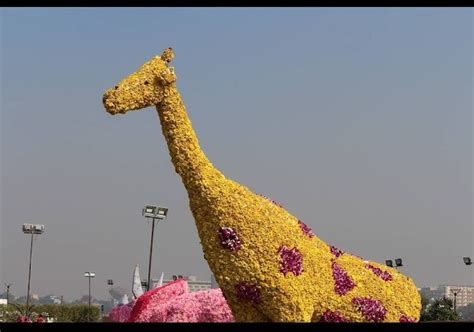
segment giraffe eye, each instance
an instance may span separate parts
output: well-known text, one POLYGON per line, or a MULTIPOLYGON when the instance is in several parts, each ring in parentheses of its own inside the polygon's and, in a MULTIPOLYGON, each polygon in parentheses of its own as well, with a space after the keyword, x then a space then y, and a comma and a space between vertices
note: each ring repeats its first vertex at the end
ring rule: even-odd
POLYGON ((119 87, 117 86, 116 86, 114 87, 116 91, 119 87))
POLYGON ((147 85, 150 83, 147 81, 145 81, 144 84, 147 85))

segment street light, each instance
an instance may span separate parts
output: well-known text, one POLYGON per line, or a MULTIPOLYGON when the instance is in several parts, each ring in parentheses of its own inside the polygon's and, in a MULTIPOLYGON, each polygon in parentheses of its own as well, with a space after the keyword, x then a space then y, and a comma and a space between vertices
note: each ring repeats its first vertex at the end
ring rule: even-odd
POLYGON ((89 288, 88 305, 88 322, 90 322, 90 318, 91 304, 91 279, 95 277, 95 272, 85 272, 84 275, 84 277, 88 278, 89 284, 89 288))
POLYGON ((463 257, 463 262, 464 260, 465 265, 472 265, 472 261, 470 257, 463 257))
POLYGON ((456 300, 457 294, 463 289, 459 288, 450 288, 451 293, 454 295, 454 311, 456 314, 456 300))
POLYGON ((23 223, 22 228, 23 233, 27 234, 31 234, 30 251, 29 265, 28 282, 27 296, 26 311, 26 315, 29 319, 30 313, 30 309, 29 305, 30 301, 30 295, 31 275, 32 259, 33 243, 33 239, 35 234, 40 234, 44 233, 44 230, 45 226, 40 224, 24 224, 23 223))
POLYGON ((150 248, 149 261, 148 272, 147 291, 150 290, 151 280, 151 266, 152 260, 153 240, 154 234, 155 220, 158 219, 158 221, 163 220, 167 217, 168 208, 148 205, 142 209, 142 215, 146 218, 152 218, 152 226, 151 239, 150 248))
POLYGON ((9 284, 5 283, 7 295, 7 305, 9 302, 9 294, 10 288, 12 284, 9 284))

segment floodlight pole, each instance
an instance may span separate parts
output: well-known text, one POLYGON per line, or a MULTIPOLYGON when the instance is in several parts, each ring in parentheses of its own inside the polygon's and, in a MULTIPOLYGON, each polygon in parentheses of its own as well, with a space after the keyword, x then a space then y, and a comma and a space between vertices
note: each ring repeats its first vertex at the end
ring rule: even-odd
POLYGON ((32 262, 33 242, 33 237, 34 233, 32 231, 31 234, 30 250, 29 265, 28 281, 27 294, 26 313, 26 315, 29 320, 30 313, 30 309, 29 305, 30 301, 30 292, 31 274, 32 262))
POLYGON ((152 255, 153 246, 154 232, 155 222, 155 218, 152 218, 152 226, 151 239, 150 248, 149 261, 148 272, 147 291, 151 290, 150 289, 151 277, 151 273, 152 255))
POLYGON ((91 276, 89 276, 88 280, 89 288, 88 305, 88 322, 90 322, 90 318, 91 304, 91 276))

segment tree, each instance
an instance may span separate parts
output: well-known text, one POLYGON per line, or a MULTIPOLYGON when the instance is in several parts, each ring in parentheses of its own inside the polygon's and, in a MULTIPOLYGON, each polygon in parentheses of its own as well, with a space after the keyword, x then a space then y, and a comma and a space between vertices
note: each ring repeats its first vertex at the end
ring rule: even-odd
POLYGON ((454 311, 453 302, 451 299, 445 297, 436 300, 431 304, 427 305, 422 312, 420 320, 423 321, 453 321, 460 320, 460 314, 454 311))
POLYGON ((472 321, 474 321, 474 303, 471 303, 466 306, 465 306, 458 308, 458 311, 461 315, 463 320, 472 321))

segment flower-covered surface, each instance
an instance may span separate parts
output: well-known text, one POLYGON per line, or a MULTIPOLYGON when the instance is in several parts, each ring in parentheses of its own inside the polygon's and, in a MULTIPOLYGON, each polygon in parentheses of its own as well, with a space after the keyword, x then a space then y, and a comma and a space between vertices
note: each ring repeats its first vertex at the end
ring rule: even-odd
MULTIPOLYGON (((383 321, 398 322, 401 314, 419 319, 421 307, 420 296, 413 281, 393 268, 385 268, 393 277, 388 283, 365 267, 364 260, 349 254, 338 255, 337 263, 357 285, 345 295, 338 295, 334 288, 332 260, 336 254, 332 253, 329 245, 316 236, 310 237, 303 233, 297 218, 281 207, 226 177, 211 163, 201 149, 197 138, 176 85, 176 74, 168 64, 174 53, 169 49, 160 56, 154 58, 104 94, 104 106, 111 115, 155 105, 173 164, 187 191, 205 257, 237 321, 319 321, 326 310, 338 312, 349 321, 370 321, 352 301, 353 298, 372 298, 378 300, 386 310, 383 321), (301 255, 304 273, 298 275, 281 273, 278 249, 281 243, 290 248, 297 248, 301 255), (234 251, 223 247, 217 233, 222 226, 238 230, 238 237, 241 241, 240 250, 234 251), (259 305, 241 298, 235 286, 239 283, 257 285, 260 295, 259 305)), ((383 268, 377 262, 367 262, 376 267, 383 268)))
POLYGON ((369 298, 353 298, 352 303, 356 306, 359 311, 361 311, 365 318, 370 321, 376 322, 380 322, 384 321, 387 311, 384 307, 380 302, 380 301, 369 298))
POLYGON ((331 245, 330 248, 331 253, 337 258, 338 257, 344 254, 344 251, 340 250, 334 246, 331 245))
POLYGON ((298 221, 300 227, 304 234, 305 234, 310 238, 311 238, 315 235, 314 234, 311 229, 311 228, 306 225, 303 221, 299 220, 298 221))
POLYGON ((261 302, 260 291, 257 286, 258 285, 252 284, 240 283, 236 285, 235 286, 235 290, 236 294, 239 299, 239 300, 248 301, 252 302, 254 304, 258 304, 261 302))
POLYGON ((178 279, 165 285, 146 292, 137 299, 128 319, 129 322, 147 322, 151 321, 151 316, 160 310, 164 310, 162 303, 166 302, 169 299, 184 294, 188 292, 188 286, 186 281, 182 279, 178 279))
POLYGON ((339 295, 344 295, 346 294, 353 289, 356 285, 353 281, 351 277, 334 261, 332 263, 332 267, 333 277, 335 285, 335 292, 339 295))
POLYGON ((320 322, 321 322, 330 323, 328 322, 335 323, 347 322, 349 321, 340 314, 341 313, 331 311, 327 310, 329 311, 324 312, 322 316, 321 317, 320 322))
POLYGON ((213 289, 205 290, 189 293, 186 280, 181 279, 147 292, 135 300, 126 305, 120 305, 113 308, 109 315, 110 321, 119 322, 233 322, 234 320, 232 313, 220 289, 213 289))
POLYGON ((233 251, 238 251, 241 247, 241 242, 235 230, 229 227, 220 227, 219 230, 219 235, 221 243, 223 247, 233 251))
POLYGON ((366 267, 371 270, 378 276, 385 281, 391 281, 392 279, 392 277, 390 273, 374 266, 370 264, 366 264, 366 267))
POLYGON ((280 246, 278 253, 280 253, 280 271, 285 275, 291 272, 296 276, 300 275, 303 271, 303 263, 301 254, 297 248, 289 248, 284 246, 280 246))
POLYGON ((402 314, 399 319, 399 322, 404 323, 413 323, 417 322, 417 319, 415 318, 405 316, 407 315, 402 314))
POLYGON ((114 322, 126 322, 128 321, 133 308, 134 307, 136 303, 136 299, 131 300, 128 304, 124 305, 121 304, 112 308, 111 312, 109 314, 109 319, 114 322))

